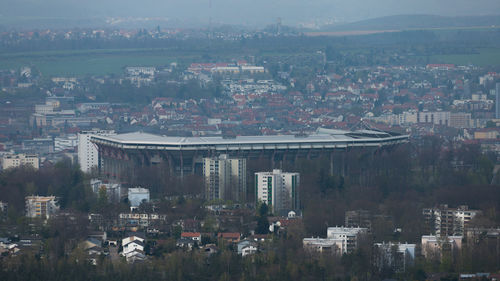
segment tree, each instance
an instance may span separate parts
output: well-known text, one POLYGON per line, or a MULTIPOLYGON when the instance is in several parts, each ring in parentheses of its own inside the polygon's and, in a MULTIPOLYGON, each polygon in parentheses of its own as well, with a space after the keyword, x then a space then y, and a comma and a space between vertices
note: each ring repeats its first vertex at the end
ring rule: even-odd
POLYGON ((268 212, 268 207, 266 203, 262 203, 259 208, 259 214, 257 220, 257 224, 256 233, 259 234, 267 234, 269 231, 269 224, 267 216, 268 212))

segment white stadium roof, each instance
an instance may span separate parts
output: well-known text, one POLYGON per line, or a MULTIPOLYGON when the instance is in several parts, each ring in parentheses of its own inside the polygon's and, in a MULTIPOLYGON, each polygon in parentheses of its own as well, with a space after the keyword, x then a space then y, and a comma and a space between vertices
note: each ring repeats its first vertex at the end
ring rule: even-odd
POLYGON ((318 129, 316 133, 309 135, 302 134, 294 135, 266 135, 262 136, 210 137, 179 137, 155 135, 147 133, 139 132, 102 136, 93 136, 92 141, 98 144, 124 148, 129 149, 137 148, 154 149, 153 147, 168 147, 172 148, 195 147, 203 148, 224 146, 222 147, 261 146, 269 147, 274 145, 278 146, 287 145, 299 146, 304 145, 312 145, 316 148, 322 147, 337 147, 337 145, 358 146, 355 144, 362 144, 381 145, 385 144, 406 142, 409 136, 380 131, 370 130, 345 131, 341 130, 318 129))

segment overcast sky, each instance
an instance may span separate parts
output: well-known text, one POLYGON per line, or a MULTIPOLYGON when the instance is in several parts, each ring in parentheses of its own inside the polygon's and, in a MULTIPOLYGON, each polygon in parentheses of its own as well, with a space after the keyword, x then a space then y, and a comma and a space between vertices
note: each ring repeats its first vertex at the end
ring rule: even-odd
POLYGON ((409 14, 428 14, 452 16, 461 15, 471 15, 500 14, 500 0, 212 0, 212 9, 209 8, 209 0, 64 0, 0 0, 0 17, 10 16, 87 18, 92 17, 164 17, 185 22, 207 23, 211 16, 214 22, 234 24, 257 25, 265 25, 276 22, 277 18, 281 18, 284 24, 295 24, 302 21, 309 21, 315 19, 340 18, 350 21, 390 15, 409 14))

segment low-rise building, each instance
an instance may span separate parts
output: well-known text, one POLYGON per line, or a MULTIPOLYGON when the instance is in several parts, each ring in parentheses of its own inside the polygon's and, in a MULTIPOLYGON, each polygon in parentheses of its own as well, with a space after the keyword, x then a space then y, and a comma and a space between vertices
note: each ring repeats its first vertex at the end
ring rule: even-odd
POLYGON ((446 236, 424 235, 421 239, 421 245, 422 249, 421 250, 422 254, 425 258, 432 259, 439 259, 445 254, 450 254, 459 250, 462 248, 462 242, 463 236, 446 236))
POLYGON ((15 154, 13 155, 6 155, 2 157, 2 169, 16 168, 21 166, 28 165, 29 165, 36 169, 39 169, 39 158, 37 155, 23 154, 15 154))
POLYGON ((120 183, 105 183, 102 181, 98 179, 91 179, 90 184, 92 189, 94 193, 98 194, 101 189, 105 190, 108 201, 116 203, 120 201, 121 199, 122 191, 122 187, 120 183))
POLYGON ((223 232, 225 233, 218 233, 217 237, 227 242, 236 243, 240 241, 241 234, 239 233, 223 232))
POLYGON ((361 235, 369 233, 367 228, 353 227, 329 227, 327 230, 327 238, 303 238, 303 247, 307 250, 316 252, 329 253, 337 255, 340 255, 348 253, 352 253, 358 246, 358 242, 361 235))
POLYGON ((26 202, 26 216, 32 218, 37 218, 48 219, 59 211, 59 206, 57 205, 57 201, 55 196, 28 196, 25 198, 26 202))
POLYGON ((136 188, 129 188, 128 191, 128 198, 131 207, 139 207, 141 203, 145 202, 149 202, 150 198, 150 194, 149 189, 138 187, 136 188))
POLYGON ((477 130, 474 132, 474 139, 481 140, 496 140, 499 136, 500 134, 498 129, 494 128, 487 128, 483 129, 477 130))
POLYGON ((304 238, 303 241, 303 246, 305 250, 312 252, 325 253, 330 254, 341 255, 342 242, 343 241, 334 239, 326 238, 304 238))
POLYGON ((71 135, 70 135, 55 137, 54 140, 54 152, 60 152, 66 150, 74 150, 78 145, 78 136, 75 134, 71 135))
POLYGON ((182 232, 181 234, 181 238, 190 239, 194 241, 201 242, 201 233, 197 232, 182 232))
POLYGON ((137 236, 133 235, 135 236, 130 236, 122 240, 122 249, 123 249, 121 254, 125 257, 128 263, 133 263, 139 261, 141 261, 145 259, 144 245, 144 238, 137 236))
POLYGON ((416 244, 404 244, 399 242, 395 243, 391 242, 387 243, 383 242, 384 243, 374 243, 374 261, 375 265, 379 270, 383 270, 385 268, 390 268, 396 272, 405 272, 408 267, 414 265, 416 244))
POLYGON ((245 256, 251 255, 256 253, 258 249, 258 244, 255 242, 247 240, 246 240, 239 242, 237 245, 237 250, 238 254, 244 257, 245 256))
POLYGON ((346 253, 350 253, 354 251, 358 246, 359 237, 363 234, 367 234, 368 230, 367 228, 355 227, 346 227, 340 226, 342 227, 328 227, 327 232, 327 238, 333 239, 341 241, 341 247, 340 249, 342 254, 346 253))
POLYGON ((167 220, 166 215, 153 213, 152 214, 142 213, 119 213, 119 225, 125 227, 125 226, 138 227, 151 227, 158 228, 166 226, 167 220))

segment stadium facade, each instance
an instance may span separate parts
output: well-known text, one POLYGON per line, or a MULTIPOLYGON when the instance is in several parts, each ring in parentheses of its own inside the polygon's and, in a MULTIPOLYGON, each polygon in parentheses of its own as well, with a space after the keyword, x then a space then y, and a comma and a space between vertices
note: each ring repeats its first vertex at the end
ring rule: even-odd
POLYGON ((341 155, 353 149, 370 149, 375 150, 390 147, 408 142, 409 136, 395 133, 375 130, 361 130, 351 131, 324 129, 320 128, 313 134, 249 136, 225 137, 180 137, 164 136, 138 132, 105 136, 95 135, 91 137, 91 142, 97 145, 99 153, 99 168, 102 175, 110 178, 121 179, 126 175, 128 176, 139 167, 159 165, 165 165, 172 173, 176 173, 182 177, 187 173, 193 173, 202 166, 203 157, 213 157, 223 154, 250 159, 269 159, 272 168, 279 168, 283 161, 292 161, 302 157, 310 159, 316 157, 329 155, 330 159, 331 173, 333 173, 335 155, 341 155))

